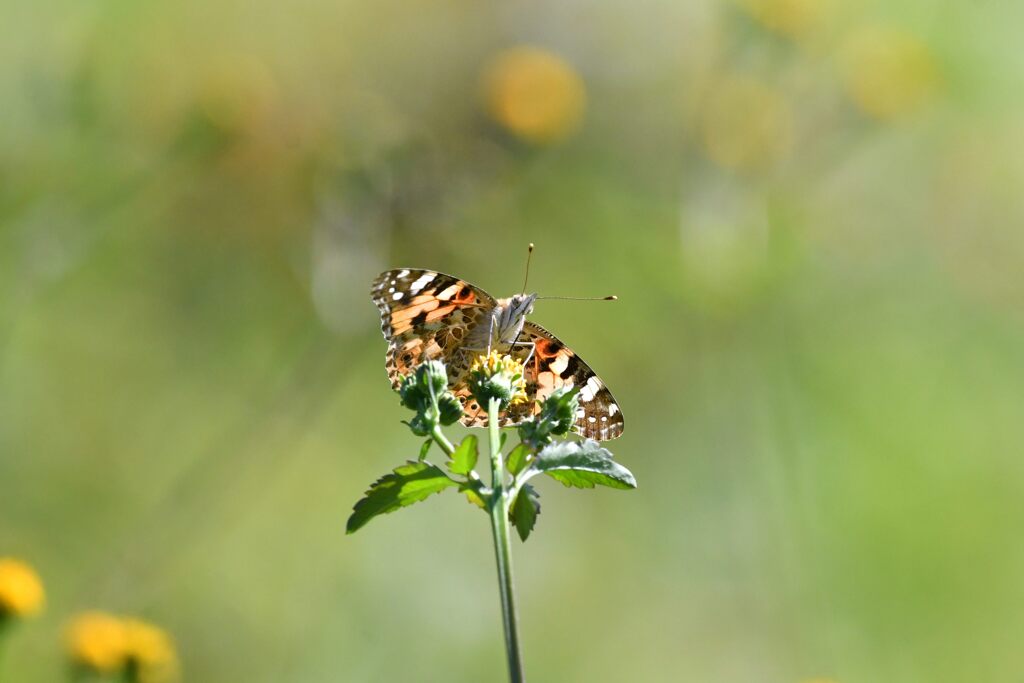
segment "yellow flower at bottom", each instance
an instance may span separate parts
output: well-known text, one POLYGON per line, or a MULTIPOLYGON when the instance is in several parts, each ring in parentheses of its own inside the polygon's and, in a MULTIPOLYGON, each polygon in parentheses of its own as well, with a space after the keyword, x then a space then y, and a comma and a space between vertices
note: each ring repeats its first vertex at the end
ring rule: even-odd
POLYGON ((101 612, 86 612, 76 617, 67 627, 65 636, 67 650, 73 661, 78 664, 101 673, 112 673, 120 670, 124 664, 126 639, 122 621, 115 616, 101 612))
POLYGON ((7 615, 22 617, 34 615, 42 609, 45 599, 45 595, 42 582, 32 567, 25 563, 11 558, 0 558, 0 618, 7 615))
POLYGON ((169 680, 175 677, 177 670, 177 659, 173 645, 169 637, 162 629, 140 620, 120 617, 101 612, 86 612, 75 618, 68 626, 66 632, 66 646, 71 659, 77 665, 102 674, 134 672, 134 680, 150 683, 169 680))
POLYGON ((473 362, 470 369, 470 382, 471 390, 481 406, 486 406, 489 398, 497 398, 504 404, 519 404, 527 401, 524 364, 510 355, 504 355, 493 349, 490 353, 478 356, 473 362))
POLYGON ((484 84, 485 94, 491 116, 501 125, 517 136, 534 143, 548 143, 562 140, 576 130, 582 120, 586 102, 586 91, 582 80, 573 67, 557 55, 537 47, 521 46, 501 52, 493 61, 485 73, 484 84))
POLYGON ((173 675, 177 662, 175 651, 169 636, 160 628, 137 619, 125 619, 122 626, 125 634, 125 656, 129 663, 137 668, 143 681, 163 681, 173 675))

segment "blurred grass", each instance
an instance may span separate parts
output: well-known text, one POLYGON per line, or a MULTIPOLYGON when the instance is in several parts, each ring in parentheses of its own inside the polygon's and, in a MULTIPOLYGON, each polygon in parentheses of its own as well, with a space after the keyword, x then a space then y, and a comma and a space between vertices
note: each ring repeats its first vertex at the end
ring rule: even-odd
POLYGON ((30 559, 48 586, 48 613, 13 633, 1 675, 20 682, 61 680, 60 625, 79 609, 141 614, 175 635, 186 680, 493 680, 501 663, 500 625, 485 521, 458 497, 441 498, 345 539, 347 509, 374 477, 415 452, 381 368, 384 349, 367 291, 370 278, 385 267, 413 265, 453 272, 501 296, 519 287, 525 243, 538 243, 531 284, 544 294, 620 295, 616 305, 543 302, 534 317, 577 349, 614 389, 630 426, 613 450, 641 482, 635 495, 544 488, 538 531, 516 554, 528 672, 539 680, 747 681, 1012 679, 1024 664, 1014 637, 1024 627, 1020 530, 1022 329, 1021 167, 1019 7, 921 3, 723 2, 491 7, 457 3, 320 3, 8 4, 1 30, 0 91, 5 123, 0 129, 0 553, 30 559), (490 118, 481 88, 488 66, 515 45, 537 45, 585 85, 586 111, 562 141, 521 139, 490 118))

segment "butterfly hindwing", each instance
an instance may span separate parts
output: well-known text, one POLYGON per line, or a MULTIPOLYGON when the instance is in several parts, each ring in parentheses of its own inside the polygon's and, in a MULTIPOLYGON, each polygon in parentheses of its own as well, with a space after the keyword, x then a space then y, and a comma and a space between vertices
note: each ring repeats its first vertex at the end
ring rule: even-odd
MULTIPOLYGON (((529 399, 527 403, 509 407, 501 420, 502 427, 518 424, 539 412, 539 404, 557 388, 566 385, 579 386, 579 408, 574 430, 583 436, 603 441, 616 438, 622 434, 624 424, 621 412, 612 394, 593 370, 574 352, 547 330, 531 322, 526 322, 518 341, 532 343, 533 353, 525 367, 526 392, 529 399)), ((462 422, 468 426, 487 426, 487 413, 470 399, 465 404, 466 412, 462 422)), ((530 354, 530 346, 519 345, 509 352, 524 362, 530 354)), ((457 386, 463 393, 468 394, 468 388, 457 386)))
MULTIPOLYGON (((623 431, 623 418, 617 403, 609 390, 595 372, 574 352, 552 334, 535 323, 526 322, 520 339, 533 343, 534 352, 525 369, 527 392, 531 399, 544 400, 557 388, 566 385, 579 387, 579 408, 575 427, 577 432, 583 436, 601 441, 617 438, 623 431)), ((525 352, 521 349, 516 349, 516 355, 524 359, 529 352, 528 347, 525 352)))
POLYGON ((438 359, 448 363, 450 380, 463 374, 461 346, 473 328, 482 321, 495 306, 495 300, 481 289, 453 276, 424 269, 394 269, 380 274, 373 283, 371 294, 381 316, 381 329, 388 342, 386 369, 393 387, 397 387, 403 375, 411 373, 422 361, 438 359))

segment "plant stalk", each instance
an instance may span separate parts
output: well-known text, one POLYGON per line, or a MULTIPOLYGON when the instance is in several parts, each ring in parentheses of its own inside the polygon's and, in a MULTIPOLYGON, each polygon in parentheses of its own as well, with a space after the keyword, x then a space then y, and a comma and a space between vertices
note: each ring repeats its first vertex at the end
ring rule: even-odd
POLYGON ((488 408, 488 421, 492 475, 492 493, 489 506, 497 567, 510 681, 514 683, 523 683, 524 679, 519 645, 518 624, 514 585, 512 573, 509 513, 511 502, 506 486, 506 478, 501 449, 499 418, 500 404, 498 400, 491 398, 488 408))

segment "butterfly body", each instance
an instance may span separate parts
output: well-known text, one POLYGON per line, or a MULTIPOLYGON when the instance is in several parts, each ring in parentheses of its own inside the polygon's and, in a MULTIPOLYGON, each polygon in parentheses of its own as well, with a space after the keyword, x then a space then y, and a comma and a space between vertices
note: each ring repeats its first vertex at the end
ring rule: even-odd
POLYGON ((607 387, 582 359, 553 335, 527 319, 537 298, 537 294, 521 294, 498 300, 462 279, 434 271, 408 268, 385 271, 374 280, 371 295, 380 312, 382 331, 388 343, 386 370, 394 388, 421 363, 430 360, 442 360, 447 365, 450 389, 463 401, 465 412, 462 422, 469 427, 487 425, 487 413, 471 396, 468 384, 469 368, 474 358, 491 350, 511 355, 524 363, 527 395, 531 400, 524 404, 509 407, 500 417, 502 426, 517 425, 538 412, 540 402, 560 386, 579 387, 580 408, 577 413, 576 431, 586 437, 601 440, 613 439, 621 435, 623 428, 621 411, 607 387))

